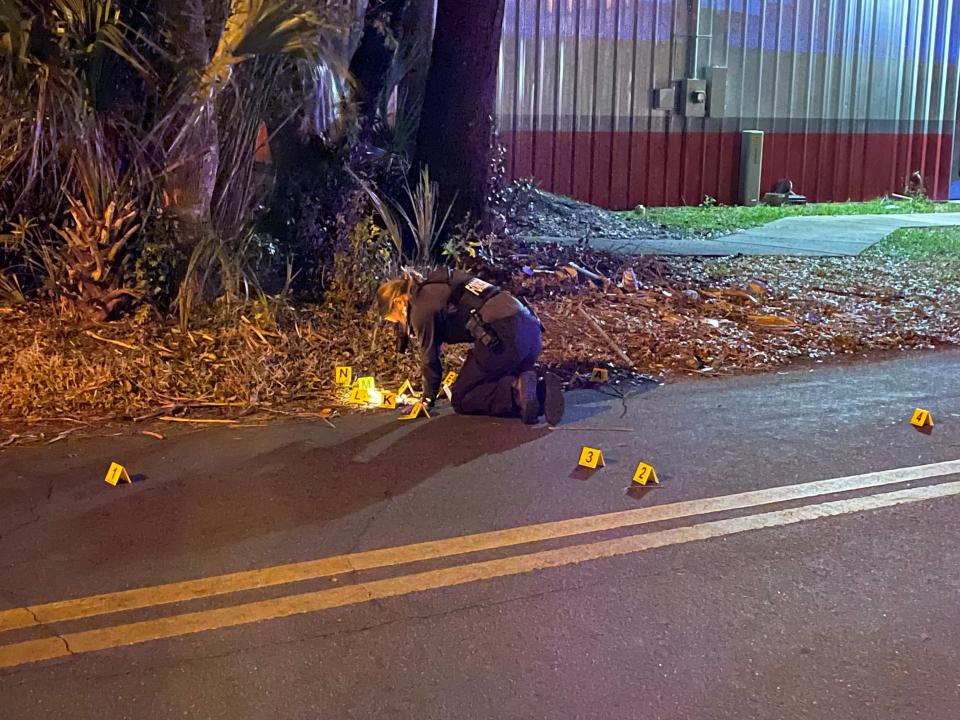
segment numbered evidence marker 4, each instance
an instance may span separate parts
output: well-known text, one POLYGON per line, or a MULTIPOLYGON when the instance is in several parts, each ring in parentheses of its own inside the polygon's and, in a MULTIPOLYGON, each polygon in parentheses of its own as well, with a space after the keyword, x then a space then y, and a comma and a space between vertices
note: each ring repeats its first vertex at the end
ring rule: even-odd
POLYGON ((112 462, 109 468, 104 481, 115 487, 119 482, 133 483, 128 472, 125 467, 115 462, 112 462))
POLYGON ((634 482, 644 486, 650 481, 652 481, 656 484, 661 484, 655 469, 651 465, 644 463, 640 463, 637 468, 633 481, 634 482))
POLYGON ((430 415, 423 403, 418 401, 413 406, 411 410, 407 414, 400 417, 399 420, 413 420, 418 418, 423 415, 430 419, 430 415))
POLYGON ((932 428, 934 424, 930 412, 923 409, 917 408, 914 413, 911 420, 911 424, 919 429, 928 428, 932 428))
POLYGON ((579 466, 594 469, 605 466, 605 464, 602 452, 598 449, 588 447, 584 447, 582 450, 579 462, 579 466))

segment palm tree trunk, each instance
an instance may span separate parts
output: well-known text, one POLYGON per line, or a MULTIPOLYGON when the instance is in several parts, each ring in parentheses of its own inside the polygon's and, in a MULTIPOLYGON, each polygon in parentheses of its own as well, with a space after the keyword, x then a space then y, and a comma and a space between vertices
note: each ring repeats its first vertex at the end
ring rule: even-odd
POLYGON ((418 166, 428 166, 432 177, 439 183, 442 208, 454 200, 450 227, 464 219, 483 220, 487 203, 496 90, 496 81, 501 35, 504 0, 439 0, 431 62, 418 137, 418 166))
MULTIPOLYGON (((211 206, 219 165, 219 137, 215 105, 212 98, 201 98, 198 106, 189 101, 182 102, 178 112, 183 126, 176 128, 177 138, 167 162, 168 171, 165 186, 165 209, 178 221, 179 231, 178 243, 187 248, 195 247, 210 227, 211 206)), ((168 19, 182 49, 181 64, 182 71, 197 77, 206 69, 210 61, 210 42, 205 31, 204 0, 177 0, 168 19)))

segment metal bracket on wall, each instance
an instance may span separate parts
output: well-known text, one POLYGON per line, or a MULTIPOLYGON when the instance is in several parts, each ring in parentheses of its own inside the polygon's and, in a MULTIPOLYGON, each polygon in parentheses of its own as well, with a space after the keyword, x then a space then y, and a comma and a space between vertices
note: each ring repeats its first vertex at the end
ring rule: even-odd
POLYGON ((682 95, 682 100, 681 107, 684 115, 688 117, 706 117, 707 93, 707 81, 702 79, 688 78, 681 81, 682 95))
POLYGON ((728 68, 720 66, 712 66, 707 69, 707 106, 706 108, 707 116, 713 118, 720 118, 725 117, 726 92, 728 68))

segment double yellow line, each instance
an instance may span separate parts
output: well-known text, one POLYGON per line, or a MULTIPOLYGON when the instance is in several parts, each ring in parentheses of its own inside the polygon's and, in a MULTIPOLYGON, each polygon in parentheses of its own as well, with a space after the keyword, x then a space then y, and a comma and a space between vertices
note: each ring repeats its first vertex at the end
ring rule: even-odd
MULTIPOLYGON (((477 562, 272 599, 63 634, 0 646, 0 668, 9 667, 138 643, 242 625, 429 590, 519 574, 755 530, 960 494, 960 481, 821 503, 595 542, 477 562)), ((909 481, 936 478, 960 473, 960 460, 892 470, 561 521, 331 557, 310 561, 42 604, 0 612, 0 632, 52 624, 345 574, 528 544, 672 520, 885 486, 909 481)))

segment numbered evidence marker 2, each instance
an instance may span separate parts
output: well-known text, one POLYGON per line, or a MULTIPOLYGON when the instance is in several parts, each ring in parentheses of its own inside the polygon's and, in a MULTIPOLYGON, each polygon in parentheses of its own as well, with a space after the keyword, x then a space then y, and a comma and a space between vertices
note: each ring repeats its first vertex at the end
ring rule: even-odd
POLYGON ((911 420, 912 425, 918 428, 932 428, 934 424, 931 415, 929 411, 917 408, 914 413, 911 420))
POLYGON ((352 368, 349 366, 339 366, 335 368, 335 384, 344 386, 348 386, 351 384, 352 374, 352 368))
POLYGON ((133 483, 127 470, 121 465, 115 462, 112 462, 109 468, 104 481, 115 487, 119 482, 133 483))
POLYGON ((598 383, 603 383, 609 381, 609 370, 602 368, 594 368, 592 372, 591 378, 591 382, 598 383))
POLYGON ((660 485, 660 481, 655 470, 651 465, 644 463, 640 463, 637 468, 636 472, 633 479, 634 482, 644 486, 651 480, 656 484, 660 485))
POLYGON ((413 406, 409 413, 398 418, 403 421, 416 419, 423 415, 430 419, 429 413, 423 403, 418 401, 413 406))
POLYGON ((598 449, 588 447, 584 447, 582 450, 579 462, 579 466, 594 469, 605 466, 605 464, 602 452, 598 449))

